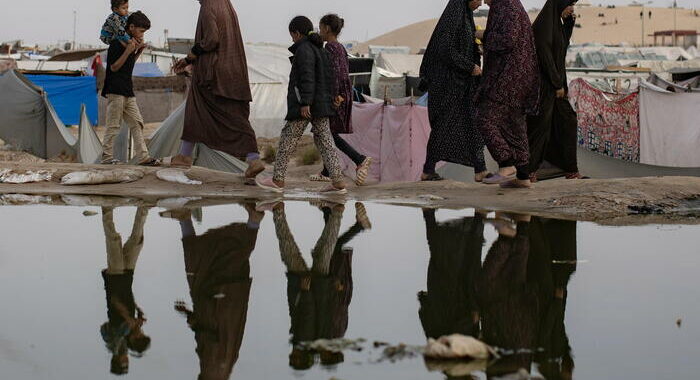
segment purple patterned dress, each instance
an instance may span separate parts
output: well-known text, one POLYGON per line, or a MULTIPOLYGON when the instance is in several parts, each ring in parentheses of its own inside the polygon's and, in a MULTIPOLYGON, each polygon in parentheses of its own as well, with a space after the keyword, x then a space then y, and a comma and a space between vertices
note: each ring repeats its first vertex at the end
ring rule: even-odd
POLYGON ((338 96, 342 96, 345 100, 336 110, 338 115, 330 118, 330 127, 332 133, 348 134, 352 133, 351 119, 352 109, 352 85, 349 76, 349 63, 346 49, 339 42, 329 42, 324 46, 328 52, 334 76, 334 89, 333 96, 334 100, 338 96))

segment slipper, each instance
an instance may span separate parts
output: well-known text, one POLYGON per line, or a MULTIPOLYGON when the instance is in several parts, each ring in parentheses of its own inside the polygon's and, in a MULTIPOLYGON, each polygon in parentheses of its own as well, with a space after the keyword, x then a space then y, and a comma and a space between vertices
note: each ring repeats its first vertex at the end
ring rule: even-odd
POLYGON ((251 161, 244 175, 246 179, 252 179, 254 178, 265 170, 265 166, 260 160, 251 161))
POLYGON ((342 195, 347 194, 347 189, 343 188, 342 189, 338 188, 333 185, 328 185, 330 186, 325 187, 319 191, 321 194, 334 195, 342 195))
POLYGON ((477 178, 475 174, 475 182, 480 183, 481 183, 486 179, 492 178, 494 175, 493 173, 489 172, 488 172, 485 177, 484 176, 481 180, 477 179, 477 178))
POLYGON ((436 173, 432 173, 430 174, 424 175, 421 179, 421 181, 429 182, 432 181, 442 181, 445 179, 436 173))
POLYGON ((357 167, 356 174, 357 177, 356 182, 356 186, 362 186, 365 184, 373 159, 370 157, 366 157, 364 161, 357 167))
POLYGON ((256 185, 262 189, 278 193, 282 193, 284 192, 284 188, 280 187, 276 184, 274 182, 272 178, 273 177, 257 177, 255 180, 256 185))
POLYGON ((499 184, 500 188, 507 189, 527 189, 531 188, 531 186, 522 184, 517 181, 519 180, 514 179, 512 180, 503 182, 499 184))
POLYGON ((331 181, 330 177, 328 177, 322 174, 312 174, 311 176, 310 174, 309 180, 313 182, 331 182, 331 181))
POLYGON ((500 174, 494 174, 492 177, 484 179, 482 183, 486 184, 487 185, 494 185, 499 184, 510 181, 515 179, 515 174, 514 174, 507 176, 503 176, 500 174))

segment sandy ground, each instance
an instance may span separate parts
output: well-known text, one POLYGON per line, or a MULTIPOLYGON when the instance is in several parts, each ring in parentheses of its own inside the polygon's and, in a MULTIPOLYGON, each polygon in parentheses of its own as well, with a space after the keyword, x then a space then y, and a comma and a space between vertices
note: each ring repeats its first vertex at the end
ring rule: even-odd
MULTIPOLYGON (((576 6, 576 12, 579 17, 576 22, 582 27, 575 29, 572 42, 576 44, 589 43, 614 44, 627 43, 639 46, 642 41, 642 21, 640 17, 641 7, 632 7, 622 6, 614 8, 591 6, 576 6)), ((369 45, 390 46, 408 46, 414 54, 426 46, 437 22, 437 18, 412 24, 377 37, 356 46, 352 51, 367 54, 369 45)), ((674 29, 674 10, 670 8, 645 7, 644 32, 644 45, 649 46, 654 43, 653 33, 657 31, 674 29), (647 16, 651 10, 652 18, 647 16)), ((694 10, 678 8, 677 13, 677 30, 700 30, 700 17, 695 14, 694 10)), ((477 25, 485 27, 487 19, 482 16, 475 19, 477 25)), ((532 21, 539 15, 539 10, 530 10, 529 14, 532 21)), ((670 36, 665 41, 670 43, 670 36)), ((656 42, 661 43, 660 39, 656 42)))
MULTIPOLYGON (((428 183, 380 184, 361 187, 350 186, 348 195, 334 200, 351 199, 423 207, 465 208, 472 207, 611 224, 677 223, 700 224, 700 178, 677 177, 603 180, 555 180, 538 183, 532 190, 502 190, 497 187, 448 181, 428 183)), ((183 206, 187 200, 174 201, 174 198, 190 198, 195 204, 229 202, 245 199, 273 199, 280 195, 260 190, 253 186, 246 186, 241 176, 198 168, 191 169, 186 173, 190 178, 202 181, 203 185, 185 185, 169 183, 155 178, 156 168, 136 168, 145 172, 144 178, 133 183, 80 186, 65 186, 60 184, 60 178, 68 172, 88 169, 105 170, 105 166, 91 166, 78 164, 26 162, 0 162, 0 168, 10 168, 19 171, 46 169, 55 171, 53 181, 30 184, 0 184, 0 204, 48 203, 55 204, 99 204, 106 201, 103 197, 124 197, 128 199, 110 200, 119 204, 145 204, 166 206, 173 203, 183 206), (34 195, 39 197, 25 197, 14 194, 34 195)), ((288 189, 283 198, 290 200, 306 200, 322 198, 317 192, 323 185, 307 181, 308 175, 319 170, 320 165, 292 167, 289 172, 288 189)))

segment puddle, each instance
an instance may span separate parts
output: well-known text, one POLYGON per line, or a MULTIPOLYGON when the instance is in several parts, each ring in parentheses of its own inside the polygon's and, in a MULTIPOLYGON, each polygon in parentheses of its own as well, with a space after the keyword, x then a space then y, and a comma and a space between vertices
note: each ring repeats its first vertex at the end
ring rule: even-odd
MULTIPOLYGON (((611 227, 541 218, 415 208, 375 204, 335 206, 321 202, 286 202, 282 208, 264 204, 265 213, 256 212, 253 205, 223 204, 185 212, 130 206, 130 201, 109 201, 110 207, 88 206, 89 202, 74 200, 75 206, 0 206, 0 303, 0 366, 5 379, 107 379, 123 372, 123 378, 146 379, 450 379, 518 378, 575 379, 632 378, 636 379, 695 378, 700 369, 697 359, 700 310, 698 239, 700 226, 659 226, 611 227), (499 349, 499 360, 471 362, 425 361, 419 352, 428 338, 457 333, 474 336, 499 349)), ((41 203, 45 200, 15 196, 4 199, 7 204, 41 203)), ((191 201, 182 199, 161 204, 172 208, 191 201)))

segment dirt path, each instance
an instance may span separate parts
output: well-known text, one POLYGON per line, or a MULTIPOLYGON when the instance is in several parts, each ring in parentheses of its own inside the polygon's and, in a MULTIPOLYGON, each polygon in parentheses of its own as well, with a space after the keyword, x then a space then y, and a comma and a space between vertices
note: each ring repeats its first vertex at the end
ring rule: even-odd
MULTIPOLYGON (((605 180, 556 180, 539 183, 531 190, 502 190, 496 187, 450 181, 426 183, 382 184, 358 188, 351 185, 347 198, 352 199, 424 207, 464 208, 474 207, 612 224, 669 223, 699 223, 700 178, 666 177, 605 180)), ((83 186, 64 186, 59 183, 61 177, 69 172, 90 169, 105 170, 105 166, 91 166, 78 164, 17 162, 0 162, 0 168, 9 168, 19 171, 46 169, 55 171, 53 181, 33 184, 0 184, 1 202, 7 204, 24 203, 31 199, 45 203, 66 203, 67 195, 86 195, 82 202, 96 204, 105 201, 103 196, 132 198, 124 200, 113 200, 118 203, 144 203, 156 205, 170 198, 190 197, 196 199, 204 198, 211 203, 250 199, 268 199, 278 196, 244 184, 241 176, 194 167, 186 173, 190 178, 202 181, 203 185, 185 185, 169 183, 156 178, 154 168, 136 168, 145 172, 144 178, 132 183, 83 186), (7 194, 43 195, 48 197, 25 198, 7 194)), ((318 166, 291 168, 285 199, 304 200, 320 198, 316 191, 323 185, 307 182, 307 175, 318 170, 318 166)))

